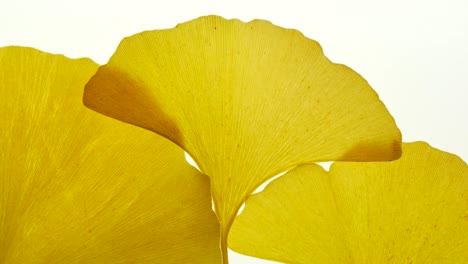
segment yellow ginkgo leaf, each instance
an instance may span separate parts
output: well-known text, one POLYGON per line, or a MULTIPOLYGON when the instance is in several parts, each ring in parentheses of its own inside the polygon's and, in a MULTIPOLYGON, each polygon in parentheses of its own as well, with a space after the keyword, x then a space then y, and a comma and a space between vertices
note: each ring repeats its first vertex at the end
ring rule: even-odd
POLYGON ((58 55, 52 55, 28 48, 7 47, 0 50, 0 263, 10 264, 91 263, 201 263, 218 263, 222 260, 219 248, 219 224, 211 208, 209 178, 201 174, 185 162, 183 151, 169 141, 148 131, 116 121, 85 108, 82 103, 82 88, 99 66, 87 59, 72 60, 58 55))
POLYGON ((332 160, 391 160, 400 157, 401 135, 392 118, 377 95, 363 78, 346 66, 332 63, 325 57, 319 44, 305 37, 297 31, 280 28, 266 21, 257 20, 247 23, 236 20, 228 20, 215 16, 208 16, 178 25, 175 29, 143 32, 123 40, 115 53, 106 65, 102 66, 86 86, 83 102, 90 108, 112 117, 153 131, 175 142, 190 154, 203 172, 211 177, 211 186, 215 209, 221 224, 223 241, 238 210, 247 195, 267 179, 283 171, 305 162, 332 160))
POLYGON ((263 191, 248 198, 245 209, 234 223, 229 238, 229 246, 234 250, 248 255, 290 263, 324 264, 331 263, 364 263, 461 264, 468 263, 468 168, 465 162, 456 156, 433 148, 422 142, 403 144, 403 154, 400 160, 389 162, 335 162, 328 173, 317 165, 304 165, 298 167, 272 182, 263 191))

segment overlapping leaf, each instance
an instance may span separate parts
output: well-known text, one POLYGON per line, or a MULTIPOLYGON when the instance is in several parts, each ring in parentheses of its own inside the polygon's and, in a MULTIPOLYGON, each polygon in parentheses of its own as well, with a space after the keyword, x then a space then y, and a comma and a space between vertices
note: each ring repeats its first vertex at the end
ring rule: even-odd
POLYGON ((468 220, 468 166, 457 156, 432 148, 424 142, 403 144, 403 155, 398 161, 384 162, 354 163, 337 162, 332 165, 329 173, 316 165, 308 165, 300 166, 274 181, 261 192, 250 197, 243 212, 235 221, 230 234, 229 244, 231 248, 243 254, 290 263, 406 263, 419 264, 436 263, 457 264, 468 263, 468 220))
POLYGON ((224 240, 238 209, 248 194, 269 177, 302 163, 329 160, 391 160, 399 157, 401 136, 392 118, 378 97, 363 78, 346 66, 332 63, 324 56, 320 46, 297 31, 284 29, 265 21, 257 20, 248 23, 209 16, 178 25, 175 29, 143 32, 123 40, 116 52, 105 66, 100 67, 97 73, 86 86, 84 102, 90 108, 115 118, 153 131, 171 140, 190 153, 203 172, 211 177, 211 187, 217 214, 221 223, 224 240))
POLYGON ((211 209, 209 179, 185 163, 183 152, 170 142, 147 131, 104 117, 82 106, 82 93, 85 83, 97 69, 97 65, 88 59, 71 60, 62 56, 47 54, 29 48, 8 47, 0 49, 0 263, 87 263, 220 263, 218 220, 211 209))

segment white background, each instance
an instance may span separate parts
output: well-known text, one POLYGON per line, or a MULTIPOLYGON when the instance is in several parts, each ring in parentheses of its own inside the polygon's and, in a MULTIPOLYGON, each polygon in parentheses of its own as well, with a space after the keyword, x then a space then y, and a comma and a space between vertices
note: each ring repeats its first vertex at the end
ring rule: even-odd
MULTIPOLYGON (((282 27, 298 29, 307 36, 320 42, 326 55, 333 61, 348 65, 365 77, 377 92, 395 118, 403 134, 404 141, 425 140, 435 147, 457 154, 468 161, 467 90, 468 86, 468 0, 405 0, 383 1, 374 0, 268 1, 229 1, 213 0, 195 1, 170 0, 162 1, 121 0, 108 1, 90 0, 72 1, 0 0, 0 46, 13 45, 30 46, 53 53, 61 53, 73 58, 89 57, 99 63, 106 63, 122 38, 144 30, 170 28, 177 24, 203 15, 214 14, 246 21, 256 18, 266 19, 282 27)), ((231 263, 251 264, 272 263, 242 256, 232 253, 231 263)))

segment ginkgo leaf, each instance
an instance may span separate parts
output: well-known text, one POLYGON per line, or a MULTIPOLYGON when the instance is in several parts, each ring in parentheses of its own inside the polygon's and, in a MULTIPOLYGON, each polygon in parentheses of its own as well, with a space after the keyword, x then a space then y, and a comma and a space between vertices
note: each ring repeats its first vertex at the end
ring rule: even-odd
POLYGON ((325 57, 319 44, 305 37, 297 31, 280 28, 266 21, 257 20, 246 23, 236 20, 228 20, 215 16, 208 16, 184 23, 171 30, 147 31, 124 39, 107 64, 101 67, 86 86, 84 97, 85 105, 103 114, 153 131, 173 141, 189 153, 203 172, 211 177, 211 186, 215 209, 221 224, 224 242, 233 219, 246 196, 268 178, 302 163, 331 160, 391 160, 400 157, 401 135, 394 121, 377 95, 363 78, 346 66, 332 63, 325 57))
POLYGON ((306 165, 300 166, 271 182, 263 191, 248 198, 245 209, 234 222, 229 238, 229 246, 237 252, 258 257, 289 263, 402 263, 423 264, 434 263, 459 264, 468 263, 468 202, 468 168, 465 162, 456 156, 433 148, 422 142, 403 144, 403 154, 400 160, 389 162, 335 162, 328 173, 317 165, 306 165))
POLYGON ((183 151, 171 142, 148 131, 116 121, 85 108, 82 103, 82 88, 99 66, 87 59, 72 60, 61 56, 44 53, 30 48, 7 47, 0 50, 0 263, 24 264, 53 263, 178 263, 218 263, 222 260, 219 245, 219 224, 211 207, 209 178, 201 174, 185 162, 183 151))

